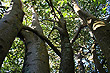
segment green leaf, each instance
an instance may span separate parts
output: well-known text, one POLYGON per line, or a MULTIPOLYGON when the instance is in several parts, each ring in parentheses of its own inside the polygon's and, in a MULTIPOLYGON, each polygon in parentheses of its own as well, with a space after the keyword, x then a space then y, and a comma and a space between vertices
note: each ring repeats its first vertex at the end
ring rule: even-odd
POLYGON ((98 2, 102 3, 100 4, 105 4, 106 2, 106 0, 98 0, 98 2))
POLYGON ((95 2, 96 2, 96 0, 92 0, 95 2))
POLYGON ((106 8, 108 7, 106 7, 102 9, 103 13, 106 13, 106 8))
POLYGON ((65 1, 58 1, 57 5, 58 4, 60 4, 60 6, 62 6, 64 2, 65 1))
POLYGON ((67 3, 67 0, 64 0, 64 3, 67 3))

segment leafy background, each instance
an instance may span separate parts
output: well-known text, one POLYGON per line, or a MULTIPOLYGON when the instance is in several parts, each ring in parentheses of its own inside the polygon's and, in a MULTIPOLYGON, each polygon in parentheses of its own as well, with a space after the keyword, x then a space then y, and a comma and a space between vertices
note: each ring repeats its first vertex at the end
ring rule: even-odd
MULTIPOLYGON (((88 27, 83 27, 83 29, 81 30, 79 35, 76 41, 74 42, 72 47, 74 50, 75 56, 74 54, 75 64, 75 71, 76 73, 80 72, 80 69, 85 70, 86 73, 91 72, 99 72, 94 61, 94 54, 96 54, 97 58, 97 59, 106 71, 106 72, 108 71, 106 61, 102 52, 96 41, 94 36, 90 30, 89 31, 88 27), (95 52, 93 48, 93 47, 95 43, 95 52)), ((50 21, 48 20, 53 20, 57 21, 56 17, 55 19, 53 13, 47 2, 43 0, 36 0, 38 1, 30 0, 22 0, 23 4, 23 9, 25 13, 25 15, 23 21, 23 25, 25 25, 30 26, 32 23, 32 6, 34 5, 37 12, 39 16, 39 21, 43 30, 44 35, 49 38, 50 41, 60 50, 61 50, 61 46, 60 44, 61 42, 59 32, 56 30, 52 31, 52 32, 49 36, 49 34, 53 28, 54 25, 58 25, 59 24, 50 21)), ((24 60, 25 48, 24 42, 18 38, 16 38, 5 59, 0 70, 0 72, 5 73, 21 73, 22 71, 23 64, 24 60)), ((72 5, 70 0, 52 0, 53 4, 57 9, 61 11, 67 23, 67 25, 66 26, 70 37, 70 41, 73 38, 78 29, 82 23, 81 19, 75 13, 69 5, 73 6, 72 5)), ((78 0, 79 4, 81 7, 81 8, 97 17, 97 18, 101 18, 102 20, 106 20, 110 13, 110 2, 106 0, 78 0)), ((58 57, 52 49, 47 44, 48 55, 49 53, 49 59, 50 69, 51 73, 58 73, 60 64, 60 57, 58 57)), ((0 19, 2 18, 12 4, 11 0, 1 0, 0 5, 0 19)), ((56 10, 55 12, 58 17, 60 17, 56 10)))

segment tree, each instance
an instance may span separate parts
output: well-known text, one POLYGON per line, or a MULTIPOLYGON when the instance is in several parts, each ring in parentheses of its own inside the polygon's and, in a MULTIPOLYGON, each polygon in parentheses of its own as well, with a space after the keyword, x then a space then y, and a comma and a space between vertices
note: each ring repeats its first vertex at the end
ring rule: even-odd
MULTIPOLYGON (((110 35, 109 23, 109 16, 108 19, 102 19, 104 18, 100 15, 102 14, 106 16, 103 17, 105 17, 110 14, 109 13, 107 14, 106 8, 108 8, 105 0, 100 1, 94 0, 74 0, 70 1, 64 0, 65 1, 54 0, 36 1, 34 0, 22 1, 23 2, 22 4, 20 0, 13 0, 13 4, 11 9, 8 14, 3 16, 0 21, 0 51, 0 66, 2 66, 1 71, 5 72, 6 67, 5 69, 6 64, 2 64, 4 59, 6 60, 3 62, 9 62, 8 58, 11 58, 12 52, 14 48, 12 48, 12 50, 6 58, 6 56, 12 45, 14 42, 14 38, 18 37, 23 41, 19 41, 25 44, 25 48, 22 44, 23 52, 25 49, 25 55, 23 69, 21 71, 22 65, 20 64, 19 63, 20 69, 17 70, 17 68, 12 71, 9 70, 7 71, 14 72, 21 72, 26 73, 30 72, 34 73, 44 73, 55 72, 53 70, 49 69, 49 61, 50 61, 54 62, 52 67, 55 71, 56 72, 63 73, 73 73, 78 72, 82 73, 89 72, 104 72, 102 73, 110 72, 110 53, 109 55, 110 48, 109 42, 110 43, 109 37, 110 35), (33 12, 33 15, 32 24, 29 23, 31 22, 31 16, 33 12), (58 61, 54 58, 61 58, 58 61), (54 67, 54 65, 57 65, 56 69, 54 67), (90 10, 89 11, 89 12, 85 10, 86 9, 90 10), (27 24, 31 24, 28 26, 27 24), (21 5, 23 4, 24 6, 21 5), (48 54, 47 52, 48 49, 48 54)), ((17 62, 17 65, 22 59, 20 58, 17 62)), ((7 9, 2 6, 1 7, 5 9, 7 9)), ((19 46, 16 43, 14 45, 19 46)), ((18 54, 21 51, 17 51, 18 54)), ((13 62, 16 64, 16 61, 13 62)), ((51 68, 52 64, 50 64, 51 68)), ((11 65, 8 66, 11 67, 11 65)), ((14 53, 16 52, 15 50, 14 53)))

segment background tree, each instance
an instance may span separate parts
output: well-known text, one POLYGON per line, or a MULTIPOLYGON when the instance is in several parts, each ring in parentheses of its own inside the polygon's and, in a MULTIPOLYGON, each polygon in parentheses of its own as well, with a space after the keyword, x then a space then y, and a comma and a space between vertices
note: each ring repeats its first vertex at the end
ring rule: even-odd
POLYGON ((60 0, 37 0, 39 1, 31 0, 22 0, 22 7, 19 5, 21 5, 20 0, 13 0, 15 5, 12 6, 13 3, 10 1, 2 0, 0 4, 1 4, 1 10, 0 31, 0 60, 0 64, 2 65, 1 69, 1 72, 8 72, 13 73, 22 72, 22 67, 25 72, 28 72, 28 70, 32 71, 31 67, 33 67, 37 70, 33 72, 43 73, 48 73, 49 71, 48 60, 48 56, 46 52, 46 49, 48 50, 49 58, 50 72, 53 73, 68 73, 79 72, 83 73, 88 72, 96 72, 104 73, 109 72, 110 64, 109 65, 110 61, 109 46, 110 48, 109 31, 109 1, 103 0, 81 0, 73 1, 75 0, 70 1, 64 0, 58 1, 60 0), (34 8, 35 12, 37 12, 38 16, 38 20, 32 21, 32 13, 33 13, 32 8, 34 8), (33 26, 32 22, 36 24, 39 23, 42 28, 42 30, 37 25, 37 29, 34 29, 36 25, 33 26), (40 45, 40 40, 44 42, 45 40, 46 48, 40 45), (9 10, 10 4, 12 8, 8 15, 4 15, 4 13, 7 13, 7 9, 9 10), (25 13, 24 18, 23 15, 23 10, 25 13), (2 64, 2 62, 5 57, 4 63, 2 64), (40 32, 43 30, 43 34, 40 32), (36 67, 32 64, 36 64, 36 67), (7 54, 8 50, 10 52, 7 54), (21 32, 25 32, 24 34, 21 32), (24 60, 24 56, 25 54, 25 58, 24 60), (23 63, 25 64, 23 67, 23 63), (14 37, 19 36, 16 38, 14 37), (32 61, 28 60, 31 59, 32 61), (13 41, 15 39, 14 43, 13 41), (47 72, 44 71, 47 70, 47 72), (29 26, 31 27, 26 27, 29 26), (37 37, 32 37, 35 36, 37 37), (40 53, 42 52, 43 54, 40 53))

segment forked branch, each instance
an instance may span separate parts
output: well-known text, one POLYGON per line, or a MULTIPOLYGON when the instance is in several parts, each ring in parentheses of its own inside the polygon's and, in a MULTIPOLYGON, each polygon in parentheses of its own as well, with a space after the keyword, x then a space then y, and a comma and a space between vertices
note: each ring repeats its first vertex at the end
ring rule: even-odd
POLYGON ((38 31, 26 26, 25 26, 21 29, 24 29, 32 32, 39 36, 39 37, 47 42, 50 47, 54 50, 57 55, 61 57, 61 53, 60 52, 57 48, 57 47, 54 46, 48 39, 49 38, 47 38, 42 34, 38 32, 38 31))

